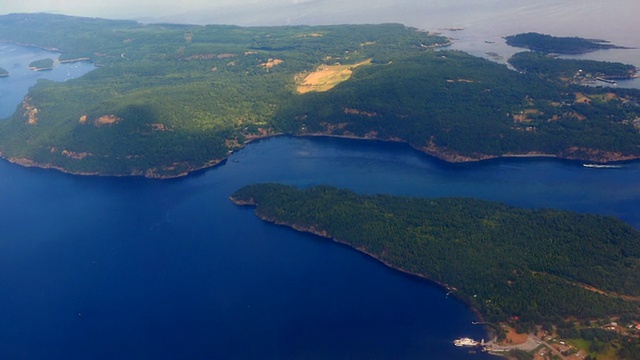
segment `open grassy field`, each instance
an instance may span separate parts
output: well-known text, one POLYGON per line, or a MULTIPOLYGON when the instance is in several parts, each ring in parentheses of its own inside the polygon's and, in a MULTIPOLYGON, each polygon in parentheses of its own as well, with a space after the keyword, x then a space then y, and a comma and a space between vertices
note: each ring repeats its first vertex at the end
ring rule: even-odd
POLYGON ((297 83, 297 92, 301 94, 312 92, 322 92, 330 90, 340 83, 349 79, 354 69, 363 65, 372 64, 370 59, 355 64, 339 65, 321 65, 313 72, 299 76, 300 79, 297 83))

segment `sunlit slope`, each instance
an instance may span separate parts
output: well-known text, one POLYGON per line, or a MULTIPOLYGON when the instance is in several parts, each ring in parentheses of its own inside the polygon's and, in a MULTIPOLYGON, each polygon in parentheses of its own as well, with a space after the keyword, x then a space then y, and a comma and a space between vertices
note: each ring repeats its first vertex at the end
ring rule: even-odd
MULTIPOLYGON (((505 155, 527 155, 544 154, 567 158, 606 162, 638 157, 640 141, 638 132, 639 92, 633 89, 607 89, 582 86, 563 80, 566 70, 551 73, 562 60, 544 59, 550 66, 538 64, 543 72, 517 72, 500 65, 459 52, 439 51, 397 56, 388 64, 358 68, 349 80, 324 93, 311 93, 290 99, 289 106, 282 108, 277 117, 277 125, 282 131, 306 134, 325 134, 407 141, 416 148, 450 161, 469 161, 505 155)), ((599 68, 618 70, 632 68, 627 66, 608 66, 599 68)), ((579 62, 568 67, 587 65, 579 62)))
POLYGON ((56 167, 73 172, 111 174, 144 174, 148 176, 172 176, 215 163, 253 136, 262 136, 273 132, 271 121, 287 97, 295 96, 295 75, 316 69, 319 65, 356 64, 373 57, 406 52, 425 52, 425 48, 448 40, 398 25, 318 27, 244 28, 229 26, 142 25, 126 22, 63 17, 50 15, 11 15, 0 18, 0 31, 4 40, 60 49, 63 59, 89 58, 99 67, 81 78, 64 83, 40 82, 29 94, 12 119, 3 125, 0 149, 5 157, 21 163, 56 167))
POLYGON ((3 157, 22 164, 55 168, 74 173, 170 177, 215 164, 252 138, 278 133, 339 135, 405 141, 422 150, 450 161, 476 160, 508 154, 546 153, 564 157, 604 161, 637 158, 640 154, 640 136, 635 126, 638 115, 638 91, 584 89, 534 73, 518 73, 500 65, 462 53, 436 50, 449 40, 397 24, 244 28, 232 26, 144 25, 129 21, 114 21, 41 14, 29 15, 0 16, 0 40, 60 49, 62 62, 89 58, 98 68, 83 77, 63 83, 40 81, 25 98, 13 117, 0 124, 0 151, 3 157), (596 100, 586 104, 577 100, 576 94, 596 100))

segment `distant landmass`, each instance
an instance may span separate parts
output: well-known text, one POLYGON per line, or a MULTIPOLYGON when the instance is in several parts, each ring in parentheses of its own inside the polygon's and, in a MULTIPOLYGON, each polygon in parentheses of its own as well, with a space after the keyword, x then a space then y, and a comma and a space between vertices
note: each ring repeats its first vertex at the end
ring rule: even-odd
POLYGON ((9 72, 5 69, 1 67, 0 68, 0 77, 5 77, 9 76, 9 72))
MULTIPOLYGON (((622 80, 631 78, 636 76, 637 70, 634 66, 619 63, 588 60, 562 59, 556 58, 543 53, 535 52, 522 52, 514 55, 508 61, 513 67, 522 72, 534 74, 539 77, 559 84, 588 85, 601 84, 616 85, 615 80, 622 80)), ((602 94, 602 96, 612 96, 610 92, 609 95, 602 94)), ((583 100, 589 102, 592 100, 583 100)))
POLYGON ((532 32, 527 33, 523 33, 506 37, 506 43, 511 46, 525 48, 532 50, 546 53, 563 54, 582 54, 598 50, 611 49, 625 49, 625 47, 614 45, 607 41, 603 40, 586 39, 578 37, 558 37, 532 32))
MULTIPOLYGON (((61 52, 59 62, 92 61, 97 69, 77 79, 60 83, 41 81, 30 90, 15 115, 0 124, 0 156, 17 164, 57 169, 75 174, 132 175, 162 178, 179 176, 216 164, 253 139, 281 134, 337 136, 404 142, 421 151, 450 162, 475 161, 503 156, 552 156, 600 163, 640 158, 640 90, 578 86, 569 70, 574 64, 551 58, 517 59, 521 72, 509 70, 506 66, 460 52, 444 50, 450 39, 397 24, 322 26, 253 27, 154 24, 43 14, 15 14, 0 16, 0 40, 18 44, 36 46, 61 52), (558 73, 559 64, 568 71, 558 73)), ((593 75, 604 79, 634 73, 629 65, 597 63, 593 75)))
POLYGON ((556 330, 561 337, 589 339, 604 348, 601 342, 616 344, 614 348, 626 354, 639 352, 633 343, 635 332, 608 333, 591 322, 613 318, 628 326, 640 315, 640 233, 628 225, 612 217, 581 214, 566 211, 521 209, 494 202, 463 198, 410 198, 381 195, 368 196, 326 186, 318 186, 302 190, 281 184, 260 184, 244 187, 230 196, 234 204, 256 206, 255 214, 263 220, 332 239, 372 256, 389 266, 436 282, 478 311, 482 318, 500 332, 498 323, 509 323, 522 331, 533 332, 536 324, 543 324, 550 334, 556 330), (601 340, 593 340, 594 334, 601 340))

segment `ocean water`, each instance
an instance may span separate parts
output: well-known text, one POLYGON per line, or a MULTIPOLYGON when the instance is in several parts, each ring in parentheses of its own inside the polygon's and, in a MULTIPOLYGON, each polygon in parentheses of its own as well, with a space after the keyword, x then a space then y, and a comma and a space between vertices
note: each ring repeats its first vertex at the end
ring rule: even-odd
MULTIPOLYGON (((232 156, 226 164, 183 179, 167 181, 109 178, 83 178, 45 170, 23 168, 5 163, 0 163, 0 237, 0 321, 0 355, 4 358, 57 358, 72 359, 101 358, 188 359, 239 358, 437 358, 444 359, 469 358, 467 351, 452 346, 452 340, 460 336, 487 337, 481 327, 470 324, 475 318, 467 307, 430 283, 399 273, 355 251, 322 239, 259 221, 250 209, 233 206, 227 197, 240 186, 255 182, 276 181, 305 186, 322 183, 351 187, 370 192, 398 190, 406 184, 393 185, 388 178, 359 187, 364 174, 402 170, 397 162, 419 163, 424 171, 439 165, 406 148, 388 148, 370 143, 359 144, 283 137, 259 142, 232 156), (395 161, 378 161, 390 155, 395 161)), ((409 174, 403 181, 420 181, 409 174)))
MULTIPOLYGON (((289 358, 322 359, 358 358, 377 359, 489 359, 487 354, 472 354, 451 344, 454 338, 466 336, 480 339, 487 336, 482 327, 471 324, 476 318, 465 305, 430 283, 393 270, 343 245, 259 221, 249 208, 236 207, 227 200, 230 194, 241 186, 258 182, 281 182, 303 187, 325 184, 349 188, 361 193, 386 193, 421 197, 470 196, 526 207, 549 207, 617 216, 640 230, 639 162, 625 163, 621 169, 590 169, 577 162, 548 159, 505 159, 469 164, 446 164, 402 145, 340 139, 279 137, 256 142, 233 154, 225 164, 179 179, 162 181, 133 178, 78 177, 49 170, 24 168, 0 160, 0 359, 102 359, 125 358, 148 359, 270 359, 289 358)), ((29 87, 42 77, 62 82, 92 69, 89 64, 59 66, 51 72, 35 73, 23 69, 31 61, 56 55, 32 49, 0 44, 0 64, 13 75, 0 81, 0 119, 13 113, 29 87)), ((474 40, 473 29, 494 29, 498 37, 504 33, 490 26, 491 16, 506 20, 512 7, 493 0, 494 7, 507 6, 504 13, 488 13, 478 4, 475 18, 447 2, 433 11, 452 15, 436 27, 460 26, 458 46, 480 54, 490 50, 489 32, 474 40)), ((565 17, 575 0, 544 8, 545 2, 535 6, 516 1, 510 16, 525 18, 527 14, 545 19, 564 19, 565 26, 579 23, 584 13, 603 5, 598 2, 582 2, 576 17, 565 17)), ((628 18, 628 8, 618 12, 628 18)))
POLYGON ((258 220, 249 208, 234 207, 227 199, 234 190, 248 183, 276 181, 303 187, 326 183, 364 193, 388 193, 423 197, 469 196, 502 201, 518 206, 562 208, 617 216, 639 228, 640 187, 636 186, 640 168, 636 162, 614 170, 585 169, 579 163, 539 159, 513 159, 461 165, 446 164, 401 145, 339 139, 280 137, 257 142, 232 155, 227 163, 182 179, 159 181, 132 178, 79 177, 48 170, 24 168, 0 162, 0 282, 0 356, 6 358, 110 359, 115 358, 165 359, 263 358, 482 359, 489 357, 454 347, 450 341, 460 336, 485 337, 483 329, 470 323, 476 319, 467 307, 428 282, 399 273, 347 247, 258 220))

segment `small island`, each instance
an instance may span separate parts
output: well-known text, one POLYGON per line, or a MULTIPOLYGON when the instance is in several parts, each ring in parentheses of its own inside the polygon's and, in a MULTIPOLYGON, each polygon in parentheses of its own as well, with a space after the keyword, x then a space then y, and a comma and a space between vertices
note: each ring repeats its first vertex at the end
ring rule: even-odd
POLYGON ((42 71, 53 70, 54 60, 49 58, 45 58, 47 59, 42 59, 34 61, 29 64, 29 69, 35 71, 42 71))
POLYGON ((235 192, 230 198, 236 205, 255 206, 255 213, 263 220, 332 239, 369 255, 391 267, 435 282, 476 310, 481 320, 496 337, 492 349, 505 349, 495 343, 506 336, 506 329, 511 328, 524 333, 546 332, 565 339, 583 338, 582 346, 596 344, 602 349, 616 349, 619 355, 640 354, 637 338, 640 333, 634 327, 640 316, 640 232, 612 217, 589 215, 549 209, 535 210, 511 207, 504 204, 467 198, 411 198, 382 195, 367 196, 327 186, 318 186, 303 190, 281 184, 259 184, 245 187, 235 192), (615 321, 617 332, 609 331, 597 324, 608 324, 615 321))
POLYGON ((11 74, 9 74, 8 70, 4 69, 5 68, 0 67, 0 77, 7 77, 11 74))
POLYGON ((535 51, 546 53, 563 54, 582 54, 598 50, 615 49, 625 49, 625 47, 618 46, 610 43, 604 40, 590 39, 586 39, 578 37, 557 37, 533 32, 529 32, 505 37, 506 43, 511 46, 525 48, 535 51))

